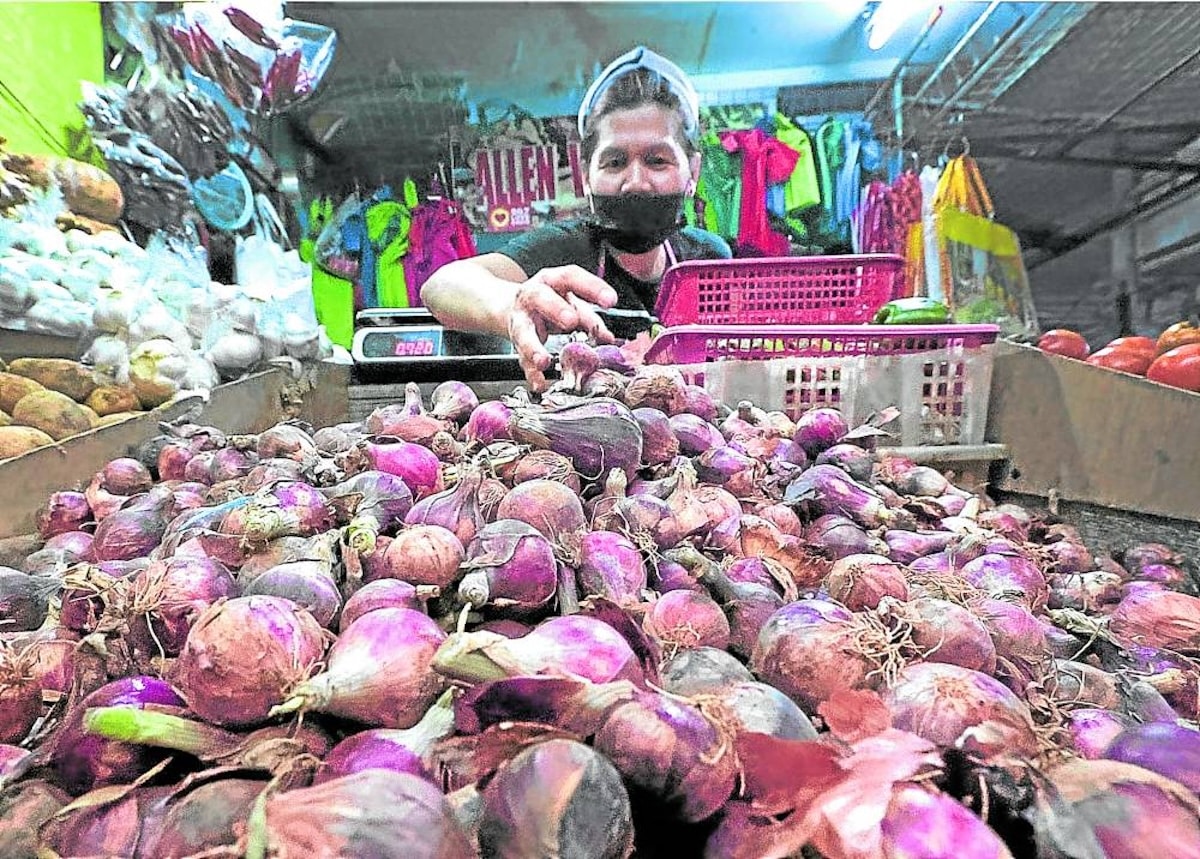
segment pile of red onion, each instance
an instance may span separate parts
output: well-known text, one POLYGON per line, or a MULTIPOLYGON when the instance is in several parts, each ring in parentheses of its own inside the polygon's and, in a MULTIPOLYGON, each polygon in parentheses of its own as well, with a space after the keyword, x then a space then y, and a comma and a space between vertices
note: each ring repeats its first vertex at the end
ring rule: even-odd
POLYGON ((487 403, 461 382, 442 383, 427 400, 416 385, 363 421, 316 429, 294 421, 241 437, 202 425, 172 426, 137 452, 45 500, 36 545, 0 573, 0 856, 565 856, 847 857, 1200 856, 1200 608, 1191 561, 1163 545, 1143 542, 1100 557, 1068 523, 957 486, 936 469, 889 453, 878 430, 851 427, 837 410, 814 408, 796 420, 743 403, 723 408, 671 367, 638 367, 620 349, 575 343, 563 351, 561 380, 536 402, 523 390, 487 403))

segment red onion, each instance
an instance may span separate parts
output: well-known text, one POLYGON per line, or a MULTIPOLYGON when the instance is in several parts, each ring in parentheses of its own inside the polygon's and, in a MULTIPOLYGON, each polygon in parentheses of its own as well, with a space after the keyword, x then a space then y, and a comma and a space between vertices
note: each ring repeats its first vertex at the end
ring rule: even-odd
POLYGON ((360 444, 372 469, 399 476, 408 485, 414 497, 418 499, 442 489, 440 463, 432 451, 421 445, 402 441, 392 442, 377 442, 365 441, 360 444))
MULTIPOLYGON (((784 605, 785 599, 778 590, 778 585, 768 573, 768 583, 734 581, 715 564, 688 549, 674 550, 685 565, 699 570, 697 577, 724 611, 728 624, 727 648, 744 659, 750 659, 763 628, 776 611, 784 605)), ((794 596, 794 584, 787 595, 794 596)), ((711 644, 720 645, 719 639, 711 644)), ((689 591, 676 591, 682 595, 689 591)))
POLYGON ((1200 714, 1200 663, 1176 653, 1158 648, 1133 646, 1124 649, 1124 655, 1128 660, 1128 669, 1136 674, 1163 675, 1164 679, 1171 678, 1170 684, 1156 683, 1168 703, 1185 717, 1195 721, 1200 714))
POLYGON ((817 407, 804 412, 796 419, 793 440, 801 446, 809 456, 814 458, 824 450, 832 446, 842 439, 850 429, 845 418, 837 409, 825 407, 817 407))
POLYGON ((1137 580, 1160 583, 1173 590, 1184 590, 1192 587, 1192 580, 1188 573, 1182 567, 1169 564, 1146 563, 1142 565, 1140 569, 1135 575, 1137 580))
POLYGON ((416 502, 405 518, 406 524, 438 526, 451 531, 464 546, 469 544, 486 522, 480 503, 479 495, 483 482, 482 472, 471 470, 461 475, 457 483, 450 489, 432 494, 416 502))
POLYGON ((381 608, 362 615, 343 630, 329 651, 325 671, 297 685, 286 702, 271 711, 275 715, 302 709, 319 711, 378 727, 409 728, 416 724, 443 690, 444 680, 431 669, 431 661, 446 635, 428 615, 413 610, 381 608))
POLYGON ((1030 535, 1031 519, 1027 511, 1017 505, 1009 504, 1001 504, 995 508, 981 511, 977 518, 978 524, 1013 540, 1020 542, 1027 542, 1030 535))
POLYGON ((642 407, 653 407, 671 416, 683 412, 685 407, 684 390, 685 383, 680 372, 672 367, 647 365, 640 368, 637 373, 626 385, 623 395, 624 402, 631 409, 642 407))
POLYGON ((84 494, 79 492, 62 491, 51 494, 45 505, 38 509, 35 518, 35 524, 38 534, 45 540, 59 534, 77 531, 92 518, 92 511, 84 494))
POLYGON ((1008 753, 1031 756, 1037 753, 1037 742, 1030 713, 1026 705, 1003 684, 983 673, 955 665, 934 663, 916 663, 903 668, 895 684, 885 690, 884 700, 892 714, 894 727, 911 732, 943 747, 959 747, 985 754, 1008 753))
POLYGON ((726 689, 745 683, 754 682, 754 677, 741 661, 726 651, 708 647, 701 647, 681 651, 664 661, 660 671, 664 691, 689 698, 704 694, 717 694, 726 689))
POLYGON ((875 461, 875 454, 859 446, 848 443, 838 443, 820 452, 815 459, 815 464, 830 464, 841 468, 855 480, 861 482, 867 482, 871 479, 875 461))
POLYGON ((832 465, 814 465, 806 470, 787 486, 784 502, 802 505, 811 509, 817 515, 834 513, 848 516, 866 529, 889 525, 898 519, 898 514, 886 506, 881 498, 871 489, 855 481, 839 468, 832 465))
POLYGON ((586 343, 578 341, 571 341, 564 345, 559 354, 559 360, 561 368, 561 384, 566 390, 577 393, 581 391, 584 383, 590 375, 600 368, 600 357, 592 346, 586 343))
POLYGON ((467 384, 455 381, 445 381, 435 387, 431 395, 431 416, 437 419, 457 423, 465 422, 479 404, 479 398, 467 384))
POLYGON ((71 557, 76 561, 89 557, 91 545, 94 539, 94 535, 88 532, 80 531, 68 531, 56 535, 46 540, 42 550, 60 551, 71 557))
POLYGON ((904 602, 908 600, 908 589, 902 568, 885 556, 867 553, 846 556, 835 561, 825 579, 825 586, 831 598, 841 603, 852 611, 877 608, 883 598, 888 597, 904 602))
POLYGON ((1093 572, 1069 574, 1053 574, 1047 577, 1049 589, 1048 607, 1053 609, 1068 608, 1094 613, 1099 612, 1106 606, 1118 603, 1122 597, 1122 580, 1113 573, 1093 572))
POLYGON ((928 859, 935 856, 953 856, 959 859, 1012 859, 1009 850, 997 834, 953 797, 913 785, 904 785, 894 790, 881 829, 885 853, 891 859, 928 859))
POLYGON ((669 418, 670 427, 678 440, 680 453, 689 456, 698 456, 711 448, 725 445, 725 440, 719 429, 707 420, 694 414, 686 412, 674 415, 669 418))
POLYGON ((623 375, 631 376, 636 372, 636 368, 620 347, 608 344, 602 344, 595 347, 594 351, 599 361, 599 368, 619 373, 623 375))
POLYGON ((1071 760, 1049 769, 1048 776, 1078 829, 1093 835, 1099 855, 1137 859, 1156 859, 1162 857, 1193 857, 1200 840, 1200 807, 1195 798, 1177 783, 1141 767, 1116 761, 1098 760, 1071 760))
POLYGON ((546 411, 523 408, 514 411, 510 427, 513 437, 520 442, 551 449, 571 459, 577 472, 585 478, 602 482, 611 469, 619 468, 632 475, 640 466, 642 455, 642 435, 640 427, 629 409, 619 401, 605 398, 594 398, 577 405, 546 411))
POLYGON ((521 457, 513 470, 511 479, 514 485, 534 480, 545 479, 557 481, 567 486, 577 495, 581 492, 582 486, 579 476, 568 458, 551 450, 534 450, 521 457))
POLYGON ((1034 613, 1043 610, 1046 606, 1049 594, 1048 584, 1040 569, 1032 562, 1020 556, 992 554, 985 554, 966 563, 961 570, 962 578, 975 587, 994 597, 1009 595, 1019 597, 1034 613))
POLYGON ((1166 564, 1174 566, 1181 566, 1186 559, 1164 544, 1158 543, 1140 543, 1128 547, 1116 554, 1116 558, 1130 573, 1135 575, 1140 572, 1143 567, 1149 564, 1166 564))
POLYGON ((773 524, 784 534, 798 538, 804 536, 804 527, 799 518, 790 507, 782 504, 771 504, 759 509, 758 515, 773 524))
POLYGON ((412 491, 401 478, 381 471, 370 470, 356 474, 332 488, 323 490, 339 522, 347 526, 347 542, 359 553, 370 553, 380 533, 391 530, 402 524, 413 505, 412 491))
POLYGON ((638 658, 625 638, 608 623, 586 615, 573 615, 546 619, 524 637, 512 639, 490 632, 461 633, 451 636, 434 659, 434 669, 451 679, 474 684, 511 676, 529 676, 541 674, 579 677, 597 684, 623 679, 643 683, 644 674, 638 658))
POLYGON ((1083 573, 1096 569, 1092 553, 1081 543, 1071 540, 1064 539, 1053 542, 1041 547, 1039 551, 1046 560, 1046 573, 1051 574, 1074 574, 1083 573))
POLYGON ((334 522, 333 512, 321 491, 306 483, 296 481, 278 483, 255 494, 247 506, 234 511, 222 522, 222 531, 227 534, 241 534, 247 544, 264 544, 282 536, 310 536, 330 530, 334 522), (240 528, 234 523, 238 520, 244 523, 240 528))
POLYGON ((318 560, 300 560, 280 564, 258 574, 244 586, 243 594, 284 598, 309 611, 320 626, 331 630, 342 606, 342 597, 329 564, 318 560))
POLYGON ((512 417, 512 410, 499 400, 482 403, 473 410, 463 430, 464 441, 485 445, 489 445, 495 441, 512 438, 509 428, 509 424, 512 417))
POLYGON ((682 590, 701 591, 705 590, 704 586, 680 564, 666 560, 657 563, 655 579, 655 589, 662 594, 675 590, 682 590))
POLYGON ((24 648, 17 650, 8 646, 0 645, 0 743, 15 744, 23 740, 41 714, 42 704, 42 690, 34 673, 32 654, 24 648))
POLYGON ((1177 782, 1200 796, 1200 731, 1169 723, 1150 723, 1129 726, 1116 736, 1104 752, 1104 758, 1138 766, 1177 782))
POLYGON ((29 634, 14 644, 28 660, 30 670, 40 690, 59 694, 64 698, 73 692, 78 695, 88 694, 108 681, 103 658, 92 648, 81 646, 79 634, 62 627, 44 627, 29 634))
POLYGON ((318 429, 312 436, 313 442, 319 453, 329 457, 352 449, 361 435, 362 426, 353 424, 344 424, 318 429))
POLYGON ((436 434, 452 429, 453 423, 422 412, 414 413, 408 405, 393 404, 377 408, 369 415, 364 423, 364 427, 367 433, 377 437, 394 439, 404 442, 422 445, 427 445, 436 434))
POLYGON ((496 511, 497 519, 508 519, 523 522, 533 527, 555 545, 574 546, 588 527, 579 496, 563 483, 542 479, 518 483, 502 499, 496 511))
POLYGON ((295 481, 303 479, 305 469, 301 463, 288 459, 276 458, 267 460, 261 460, 241 479, 241 487, 244 493, 254 493, 263 488, 284 481, 295 481))
POLYGON ((1200 653, 1200 598, 1170 591, 1156 593, 1132 592, 1123 598, 1112 614, 1109 629, 1122 643, 1170 649, 1187 654, 1200 653))
POLYGON ((718 416, 718 405, 705 388, 687 383, 684 387, 684 411, 710 423, 714 422, 718 416))
POLYGON ((727 728, 718 727, 699 709, 656 693, 636 693, 634 700, 618 705, 608 714, 594 739, 595 748, 609 759, 631 784, 656 797, 684 821, 698 822, 714 815, 732 794, 738 781, 738 766, 727 728))
POLYGON ((420 776, 373 769, 274 795, 266 802, 267 855, 280 857, 367 856, 413 859, 464 859, 476 855, 441 790, 420 776))
POLYGON ((862 688, 868 685, 868 677, 875 667, 860 651, 851 612, 833 603, 814 599, 791 603, 778 610, 763 627, 751 658, 750 668, 760 679, 773 685, 809 712, 839 690, 862 688))
POLYGON ((130 591, 132 615, 128 618, 129 628, 128 640, 135 653, 145 657, 176 657, 182 648, 192 625, 200 614, 218 601, 239 595, 239 589, 228 569, 214 559, 174 558, 163 562, 154 562, 132 578, 130 591))
POLYGON ((205 451, 194 454, 188 461, 183 472, 183 480, 200 483, 207 486, 212 486, 214 482, 212 473, 216 455, 216 451, 205 451))
POLYGON ((255 451, 260 460, 278 459, 287 459, 306 464, 310 463, 318 459, 319 455, 312 438, 302 429, 294 424, 280 423, 260 433, 254 440, 255 451))
POLYGON ((340 742, 329 751, 313 781, 317 784, 370 769, 382 769, 414 775, 433 781, 433 776, 427 764, 435 743, 452 732, 454 721, 451 693, 446 691, 429 709, 415 726, 407 729, 376 728, 355 733, 340 742))
MULTIPOLYGON (((5 744, 0 744, 0 785, 8 785, 20 778, 29 768, 33 761, 32 753, 15 745, 5 744)), ((0 836, 0 845, 4 844, 3 836, 0 836)))
POLYGON ((5 567, 0 567, 0 625, 6 632, 32 630, 40 627, 47 615, 49 598, 61 588, 61 581, 55 578, 34 576, 5 567))
POLYGON ((133 508, 125 508, 114 512, 97 525, 91 549, 92 560, 99 561, 124 560, 147 556, 160 542, 164 535, 167 523, 161 515, 151 511, 133 508))
MULTIPOLYGON (((602 398, 623 399, 625 390, 629 380, 627 375, 618 371, 601 368, 589 375, 583 384, 582 395, 589 398, 601 397, 602 398)), ((543 396, 543 403, 549 405, 547 398, 543 396)))
POLYGON ((667 415, 658 409, 642 407, 633 410, 633 414, 642 430, 643 440, 643 463, 649 466, 653 466, 669 462, 680 452, 680 443, 673 430, 670 420, 667 415))
POLYGON ((533 627, 521 622, 506 618, 497 619, 484 621, 473 628, 473 631, 491 632, 510 639, 523 637, 533 631, 533 627))
POLYGON ((711 597, 703 593, 686 590, 675 590, 664 594, 652 603, 644 621, 644 629, 670 651, 698 647, 728 648, 730 641, 730 624, 721 609, 711 597))
POLYGON ((461 577, 460 566, 465 558, 464 548, 456 536, 445 528, 435 525, 413 525, 400 530, 388 545, 381 565, 367 576, 367 581, 374 581, 381 577, 388 579, 399 579, 415 586, 434 586, 446 591, 461 577))
POLYGON ((83 792, 102 785, 119 784, 140 776, 151 765, 166 756, 167 752, 149 747, 104 739, 84 732, 83 719, 88 708, 120 706, 140 709, 155 705, 182 706, 183 702, 169 684, 155 677, 133 676, 114 680, 86 696, 68 713, 56 734, 50 760, 64 786, 75 792, 83 792))
POLYGON ((917 532, 905 530, 886 530, 883 537, 887 544, 889 558, 900 564, 910 564, 918 558, 946 550, 957 536, 950 531, 917 532))
POLYGON ((1127 728, 1134 724, 1132 720, 1120 713, 1098 708, 1079 708, 1071 711, 1067 716, 1068 725, 1071 735, 1073 748, 1082 757, 1088 759, 1098 759, 1104 757, 1104 753, 1114 738, 1127 728))
POLYGON ((804 535, 807 542, 827 557, 834 560, 856 554, 871 553, 871 541, 866 532, 848 517, 835 513, 820 515, 807 528, 804 535))
POLYGON ((624 535, 608 531, 591 531, 583 535, 580 545, 577 581, 584 595, 605 597, 620 605, 633 604, 641 601, 643 592, 647 586, 647 576, 641 553, 624 535))
POLYGON ((82 558, 74 553, 74 549, 54 548, 47 547, 29 554, 21 563, 21 571, 33 577, 52 579, 61 579, 71 566, 90 556, 90 546, 87 554, 82 558))
POLYGON ((975 615, 981 620, 991 636, 1001 665, 1013 663, 1027 669, 1048 664, 1051 656, 1045 633, 1046 624, 1033 615, 1025 606, 1001 600, 986 598, 972 602, 975 615))
POLYGON ((903 609, 902 616, 912 627, 912 642, 921 651, 924 661, 951 664, 993 675, 996 669, 996 647, 986 626, 969 610, 950 601, 925 597, 911 600, 903 609))
POLYGON ((765 469, 759 461, 728 446, 723 445, 710 448, 697 457, 695 467, 700 480, 723 487, 740 499, 759 495, 765 469))
POLYGON ((570 856, 581 850, 598 859, 621 859, 632 854, 634 835, 629 798, 619 773, 607 759, 585 744, 567 739, 551 739, 526 749, 501 766, 484 790, 479 835, 482 856, 570 856))
POLYGON ((221 726, 247 726, 264 722, 272 708, 283 701, 285 695, 307 676, 325 653, 326 634, 310 613, 286 599, 267 596, 238 597, 210 607, 195 621, 172 671, 172 678, 191 708, 200 718, 221 726))
MULTIPOLYGON (((166 481, 175 480, 183 480, 188 462, 199 452, 194 450, 185 443, 181 442, 171 442, 160 449, 157 457, 156 468, 160 480, 166 481)), ((96 481, 96 486, 100 486, 103 478, 96 481)))
POLYGON ((231 852, 236 848, 238 827, 244 827, 253 810, 256 799, 264 792, 267 782, 258 779, 230 777, 223 773, 214 773, 209 781, 200 775, 174 791, 161 810, 161 821, 148 820, 143 826, 137 849, 137 856, 182 856, 215 855, 222 847, 231 852))
POLYGON ((397 579, 385 578, 369 582, 355 592, 345 603, 339 617, 339 630, 344 630, 356 619, 367 612, 382 608, 400 608, 426 612, 426 600, 438 595, 437 589, 427 586, 418 587, 397 579))
POLYGON ((500 519, 481 529, 468 547, 466 569, 470 570, 459 583, 459 595, 466 602, 475 607, 490 605, 509 612, 528 613, 544 608, 554 597, 557 586, 557 568, 552 545, 539 531, 521 521, 500 519))

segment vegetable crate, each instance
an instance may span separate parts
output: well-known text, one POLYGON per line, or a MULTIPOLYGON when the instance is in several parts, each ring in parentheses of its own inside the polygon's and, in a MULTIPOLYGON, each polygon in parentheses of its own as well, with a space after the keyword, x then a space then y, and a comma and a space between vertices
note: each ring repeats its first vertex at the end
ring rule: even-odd
POLYGON ((783 411, 793 419, 809 409, 825 406, 838 408, 854 426, 867 420, 872 414, 893 406, 902 411, 897 424, 886 426, 897 445, 975 445, 984 441, 997 325, 952 324, 925 326, 868 325, 816 326, 684 326, 664 330, 646 355, 647 363, 676 365, 690 383, 702 385, 717 399, 731 406, 745 399, 765 409, 783 411))
POLYGON ((655 313, 664 326, 695 325, 751 325, 850 324, 870 322, 880 307, 897 296, 905 261, 896 255, 843 255, 818 257, 749 258, 687 261, 674 265, 664 274, 655 313))

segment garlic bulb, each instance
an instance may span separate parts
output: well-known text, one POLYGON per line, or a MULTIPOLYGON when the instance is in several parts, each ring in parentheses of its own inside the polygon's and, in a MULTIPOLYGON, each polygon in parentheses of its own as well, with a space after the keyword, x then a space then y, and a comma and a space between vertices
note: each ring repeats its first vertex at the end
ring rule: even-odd
POLYGON ((97 336, 80 360, 84 363, 92 366, 97 373, 106 376, 119 384, 125 384, 129 382, 130 356, 128 346, 121 337, 109 334, 97 336))

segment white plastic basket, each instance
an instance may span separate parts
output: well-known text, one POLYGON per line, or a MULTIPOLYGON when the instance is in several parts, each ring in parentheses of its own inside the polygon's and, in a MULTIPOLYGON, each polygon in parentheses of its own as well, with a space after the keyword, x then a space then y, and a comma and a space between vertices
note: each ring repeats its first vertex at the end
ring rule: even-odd
POLYGON ((990 344, 969 348, 958 346, 907 354, 855 355, 840 357, 793 357, 760 361, 723 361, 677 366, 689 382, 701 385, 715 398, 732 408, 745 399, 764 409, 782 411, 794 420, 812 407, 838 407, 853 426, 888 407, 897 407, 901 413, 898 420, 884 427, 893 435, 882 442, 902 446, 933 445, 978 445, 984 441, 995 347, 990 344))

